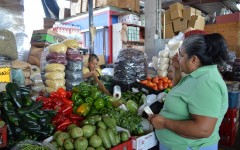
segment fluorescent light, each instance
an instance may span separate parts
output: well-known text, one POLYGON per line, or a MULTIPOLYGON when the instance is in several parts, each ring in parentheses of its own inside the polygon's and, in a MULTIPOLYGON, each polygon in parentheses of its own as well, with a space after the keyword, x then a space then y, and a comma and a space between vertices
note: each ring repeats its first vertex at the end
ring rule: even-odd
POLYGON ((240 11, 240 2, 238 2, 237 1, 236 6, 240 11))

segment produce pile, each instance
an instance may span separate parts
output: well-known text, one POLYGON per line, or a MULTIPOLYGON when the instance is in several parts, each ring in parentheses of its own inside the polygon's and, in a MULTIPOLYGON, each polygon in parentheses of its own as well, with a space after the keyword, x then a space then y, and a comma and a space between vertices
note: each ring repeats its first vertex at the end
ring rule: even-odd
MULTIPOLYGON (((128 130, 130 134, 136 136, 143 135, 144 133, 142 125, 142 117, 138 115, 138 109, 145 101, 146 96, 141 92, 134 92, 129 91, 122 93, 122 99, 116 99, 101 92, 98 87, 85 82, 79 84, 72 87, 71 91, 68 91, 60 87, 55 91, 45 95, 41 92, 34 102, 29 95, 30 89, 20 87, 15 83, 8 83, 6 87, 7 92, 0 92, 0 100, 1 117, 7 126, 8 130, 8 148, 11 148, 18 143, 27 139, 40 142, 54 135, 51 144, 60 149, 80 149, 78 147, 92 149, 110 149, 121 143, 129 140, 129 136, 127 132, 119 132, 115 129, 118 126, 128 130), (127 110, 123 110, 117 106, 125 105, 127 110)), ((30 145, 26 144, 24 148, 45 148, 41 145, 30 145)))
POLYGON ((151 88, 157 91, 161 91, 165 89, 173 87, 172 86, 172 81, 166 77, 157 76, 152 78, 148 77, 146 78, 148 79, 142 80, 140 82, 141 84, 146 85, 146 86, 151 88))
POLYGON ((59 131, 55 132, 53 136, 53 140, 50 143, 54 146, 59 149, 66 149, 71 150, 69 149, 83 150, 87 149, 90 150, 95 149, 100 150, 109 149, 121 143, 129 140, 129 136, 127 132, 125 131, 117 132, 115 121, 111 118, 107 116, 99 117, 101 116, 93 116, 89 118, 88 117, 89 122, 84 122, 81 127, 79 127, 74 124, 69 125, 66 130, 67 131, 59 131), (92 122, 89 121, 91 120, 92 122))
POLYGON ((36 102, 32 101, 29 95, 29 89, 25 88, 19 88, 17 84, 13 83, 8 83, 6 86, 6 92, 1 92, 0 100, 1 104, 0 108, 2 113, 1 117, 5 122, 8 129, 8 144, 10 147, 22 140, 27 139, 35 140, 39 141, 44 139, 52 135, 54 131, 54 127, 51 123, 52 117, 56 114, 55 111, 46 110, 42 110, 43 103, 42 101, 36 102))

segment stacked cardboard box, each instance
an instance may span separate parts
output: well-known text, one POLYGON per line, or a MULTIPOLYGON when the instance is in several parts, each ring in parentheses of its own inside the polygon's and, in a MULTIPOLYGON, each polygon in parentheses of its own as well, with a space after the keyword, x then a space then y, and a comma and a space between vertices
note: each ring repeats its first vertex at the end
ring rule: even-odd
MULTIPOLYGON (((127 9, 135 12, 139 12, 140 7, 139 4, 139 0, 121 0, 121 2, 118 1, 120 0, 93 0, 93 8, 103 7, 108 5, 110 6, 119 7, 117 8, 127 9)), ((73 16, 77 15, 81 13, 86 13, 88 10, 88 0, 71 0, 70 5, 70 15, 73 16)))
POLYGON ((55 19, 48 18, 44 18, 43 20, 44 24, 44 29, 48 29, 52 28, 55 23, 55 19))
POLYGON ((191 27, 195 29, 204 30, 205 22, 205 18, 201 16, 201 11, 191 7, 185 7, 181 4, 179 3, 175 3, 171 5, 170 4, 168 11, 167 9, 162 17, 162 23, 164 27, 163 30, 165 30, 165 38, 172 38, 176 33, 180 32, 184 32, 189 27, 191 27), (164 21, 165 18, 165 23, 164 21))

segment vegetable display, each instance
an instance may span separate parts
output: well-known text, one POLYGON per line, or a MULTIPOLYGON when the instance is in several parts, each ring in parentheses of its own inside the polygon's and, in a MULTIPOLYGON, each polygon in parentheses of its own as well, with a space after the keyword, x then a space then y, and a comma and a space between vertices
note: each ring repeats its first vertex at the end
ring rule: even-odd
POLYGON ((41 110, 43 103, 42 101, 35 102, 31 100, 27 94, 27 90, 21 90, 21 88, 19 88, 17 84, 13 83, 8 83, 6 86, 6 92, 0 92, 1 98, 0 96, 0 101, 2 105, 0 105, 1 113, 2 111, 1 117, 6 124, 6 125, 8 129, 8 148, 12 147, 16 143, 25 139, 38 140, 43 140, 53 134, 53 133, 55 129, 53 125, 51 123, 52 115, 53 117, 52 112, 41 110))
POLYGON ((121 143, 129 140, 129 136, 127 132, 125 131, 117 132, 115 122, 114 124, 113 118, 111 118, 107 116, 93 116, 86 118, 86 120, 90 120, 94 119, 96 121, 90 123, 88 122, 83 123, 80 128, 77 126, 72 124, 68 126, 66 131, 62 132, 63 131, 58 131, 53 134, 53 139, 50 143, 58 149, 74 149, 78 150, 79 149, 83 150, 90 149, 109 149, 121 143), (98 125, 101 124, 100 126, 98 125))

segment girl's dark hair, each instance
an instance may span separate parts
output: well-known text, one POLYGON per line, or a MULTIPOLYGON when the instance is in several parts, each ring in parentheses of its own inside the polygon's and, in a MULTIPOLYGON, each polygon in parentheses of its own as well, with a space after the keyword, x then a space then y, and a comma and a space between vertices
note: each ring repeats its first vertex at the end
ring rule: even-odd
POLYGON ((218 33, 212 33, 214 34, 198 35, 192 35, 184 39, 183 43, 181 47, 183 50, 184 48, 188 56, 188 58, 190 58, 194 55, 198 57, 200 59, 201 65, 206 66, 206 65, 221 64, 225 61, 228 60, 228 50, 226 42, 222 35, 218 33))
POLYGON ((90 62, 95 59, 98 61, 99 61, 99 60, 98 56, 94 54, 90 54, 88 60, 88 62, 90 62))

